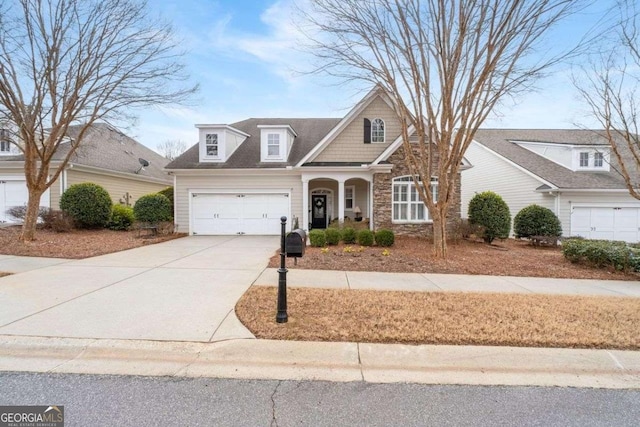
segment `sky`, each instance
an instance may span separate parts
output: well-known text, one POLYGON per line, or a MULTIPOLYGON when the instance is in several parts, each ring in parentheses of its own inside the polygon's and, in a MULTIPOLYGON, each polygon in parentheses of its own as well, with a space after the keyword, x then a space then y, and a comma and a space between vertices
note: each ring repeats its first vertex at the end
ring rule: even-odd
MULTIPOLYGON (((299 49, 299 38, 293 18, 291 0, 149 0, 150 10, 172 23, 181 46, 187 51, 184 57, 192 82, 201 86, 191 105, 150 109, 139 113, 138 122, 126 131, 134 138, 152 149, 166 140, 180 140, 191 146, 197 142, 197 130, 194 125, 200 123, 227 124, 253 117, 343 117, 365 94, 367 88, 359 84, 347 84, 321 75, 304 73, 310 66, 313 57, 299 49)), ((536 82, 536 91, 507 100, 492 117, 486 121, 484 127, 517 128, 571 128, 577 126, 595 126, 572 84, 571 77, 575 69, 568 63, 554 69, 551 75, 536 82)), ((550 38, 554 47, 571 44, 604 18, 605 2, 600 0, 561 26, 550 38)))

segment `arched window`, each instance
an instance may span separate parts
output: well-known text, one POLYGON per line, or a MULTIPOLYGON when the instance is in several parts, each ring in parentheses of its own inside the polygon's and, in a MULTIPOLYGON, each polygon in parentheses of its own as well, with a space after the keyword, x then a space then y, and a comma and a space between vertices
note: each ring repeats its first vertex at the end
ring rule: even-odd
MULTIPOLYGON (((422 201, 414 182, 411 176, 395 177, 392 181, 393 191, 392 201, 393 209, 392 218, 394 222, 425 222, 431 220, 427 207, 422 201)), ((436 177, 431 177, 431 189, 434 199, 437 199, 438 185, 438 181, 436 177)))
POLYGON ((375 118, 371 123, 371 143, 385 143, 385 128, 384 121, 379 118, 375 118))

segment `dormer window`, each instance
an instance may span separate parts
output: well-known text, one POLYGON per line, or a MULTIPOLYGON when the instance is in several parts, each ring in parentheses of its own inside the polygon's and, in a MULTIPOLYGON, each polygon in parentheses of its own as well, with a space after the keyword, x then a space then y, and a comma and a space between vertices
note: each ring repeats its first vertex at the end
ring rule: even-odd
POLYGON ((604 154, 600 152, 596 152, 595 154, 594 152, 594 167, 598 168, 602 168, 604 165, 604 154))
POLYGON ((385 128, 384 121, 379 118, 375 118, 371 123, 371 143, 385 143, 385 128))
POLYGON ((297 135, 291 126, 284 124, 264 124, 256 126, 260 129, 261 159, 262 162, 286 162, 294 142, 297 135))
POLYGON ((219 157, 219 141, 217 133, 207 133, 206 136, 206 155, 212 157, 219 157))
POLYGON ((580 152, 579 155, 579 166, 585 168, 589 166, 589 153, 587 152, 580 152))
POLYGON ((268 157, 281 158, 280 134, 276 133, 269 133, 267 136, 267 153, 268 157))

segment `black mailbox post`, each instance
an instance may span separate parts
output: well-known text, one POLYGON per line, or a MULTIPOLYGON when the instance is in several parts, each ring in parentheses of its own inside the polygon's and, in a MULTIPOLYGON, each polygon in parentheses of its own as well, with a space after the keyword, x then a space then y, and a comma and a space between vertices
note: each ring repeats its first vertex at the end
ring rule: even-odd
POLYGON ((304 255, 306 244, 306 234, 304 230, 300 229, 295 229, 288 234, 285 239, 285 246, 286 256, 290 258, 292 257, 296 258, 305 256, 304 255))

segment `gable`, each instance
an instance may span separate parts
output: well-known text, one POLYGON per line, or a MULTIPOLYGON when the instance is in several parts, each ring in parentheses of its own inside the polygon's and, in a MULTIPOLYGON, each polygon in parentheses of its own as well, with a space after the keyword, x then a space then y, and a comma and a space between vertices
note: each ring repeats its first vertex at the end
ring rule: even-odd
POLYGON ((365 163, 369 163, 373 161, 395 140, 400 136, 401 129, 400 122, 392 108, 378 94, 360 113, 356 115, 350 123, 314 158, 309 160, 316 162, 342 162, 357 161, 365 163), (385 128, 385 138, 384 143, 364 143, 364 119, 372 121, 377 118, 384 120, 385 128))

